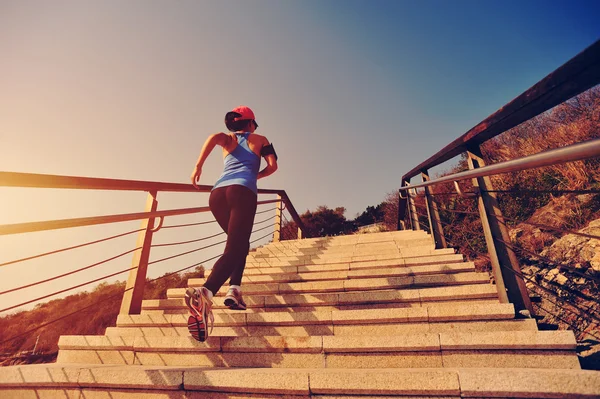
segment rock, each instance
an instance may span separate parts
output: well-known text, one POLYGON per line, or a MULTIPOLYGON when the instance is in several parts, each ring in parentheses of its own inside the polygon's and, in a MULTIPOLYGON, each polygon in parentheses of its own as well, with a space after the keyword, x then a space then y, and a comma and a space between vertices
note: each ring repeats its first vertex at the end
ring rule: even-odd
POLYGON ((564 285, 569 281, 567 277, 563 274, 559 273, 559 275, 558 273, 555 280, 558 284, 563 285, 564 285))
POLYGON ((509 236, 512 242, 516 242, 517 238, 521 237, 522 236, 524 231, 523 228, 514 228, 516 229, 511 229, 509 232, 509 236))
MULTIPOLYGON (((567 234, 555 242, 549 247, 542 251, 541 255, 550 258, 559 262, 570 263, 577 262, 582 269, 584 264, 588 262, 595 271, 600 271, 600 240, 579 236, 572 234, 567 234)), ((600 219, 592 221, 586 228, 579 230, 579 232, 594 235, 600 236, 600 219)))
POLYGON ((559 270, 557 269, 552 269, 547 272, 546 277, 551 280, 555 280, 553 279, 559 274, 559 270))

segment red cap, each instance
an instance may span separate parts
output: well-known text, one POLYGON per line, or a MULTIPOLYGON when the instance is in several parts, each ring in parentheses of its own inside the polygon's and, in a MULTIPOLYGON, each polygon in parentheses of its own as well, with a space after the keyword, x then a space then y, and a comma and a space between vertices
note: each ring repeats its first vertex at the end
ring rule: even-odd
POLYGON ((249 107, 245 106, 240 106, 233 109, 232 112, 235 112, 241 114, 241 116, 237 118, 233 119, 236 121, 243 120, 254 120, 255 122, 255 116, 253 112, 249 107))

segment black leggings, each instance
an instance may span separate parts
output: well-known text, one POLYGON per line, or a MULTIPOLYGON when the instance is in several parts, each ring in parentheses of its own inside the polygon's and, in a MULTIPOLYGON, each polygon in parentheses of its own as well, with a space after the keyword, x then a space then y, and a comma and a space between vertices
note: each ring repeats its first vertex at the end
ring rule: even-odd
POLYGON ((240 285, 245 266, 250 244, 249 242, 257 206, 257 195, 247 187, 239 185, 232 185, 215 189, 210 193, 209 204, 211 211, 219 224, 228 236, 224 252, 214 265, 210 275, 204 285, 208 289, 215 295, 229 277, 231 285, 240 285))

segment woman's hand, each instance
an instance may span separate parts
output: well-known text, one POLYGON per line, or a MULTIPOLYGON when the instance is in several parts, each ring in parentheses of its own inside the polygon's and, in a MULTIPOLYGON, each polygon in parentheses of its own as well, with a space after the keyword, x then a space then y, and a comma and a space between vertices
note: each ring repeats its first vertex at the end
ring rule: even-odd
POLYGON ((196 189, 200 189, 199 188, 197 184, 198 183, 202 172, 202 168, 199 166, 197 164, 192 173, 191 178, 192 184, 196 189))

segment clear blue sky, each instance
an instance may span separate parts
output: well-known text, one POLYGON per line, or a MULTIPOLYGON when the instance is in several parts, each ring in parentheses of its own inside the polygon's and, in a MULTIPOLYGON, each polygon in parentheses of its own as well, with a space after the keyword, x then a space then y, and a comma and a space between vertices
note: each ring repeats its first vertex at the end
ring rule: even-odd
MULTIPOLYGON (((350 219, 398 187, 400 176, 600 38, 600 2, 596 1, 231 1, 0 1, 0 170, 176 182, 186 182, 207 134, 223 130, 224 112, 242 103, 254 108, 260 127, 258 132, 267 136, 276 146, 281 166, 276 174, 260 182, 259 187, 285 189, 300 212, 322 205, 346 207, 350 219)), ((60 218, 140 211, 143 207, 143 194, 82 193, 0 189, 0 224, 60 218)), ((0 262, 138 226, 131 224, 69 232, 0 238, 0 262)), ((116 245, 77 257, 38 262, 28 267, 0 270, 0 290, 12 286, 14 280, 27 280, 82 266, 87 260, 119 251, 116 245)), ((207 204, 205 195, 166 195, 159 198, 161 209, 207 204)), ((223 167, 218 154, 210 156, 200 183, 212 185, 223 167)), ((180 266, 181 262, 151 271, 155 275, 180 266)), ((105 268, 104 273, 129 265, 128 258, 121 264, 105 268)), ((130 249, 135 238, 122 242, 122 248, 130 249)), ((9 299, 0 295, 0 305, 9 299)))

